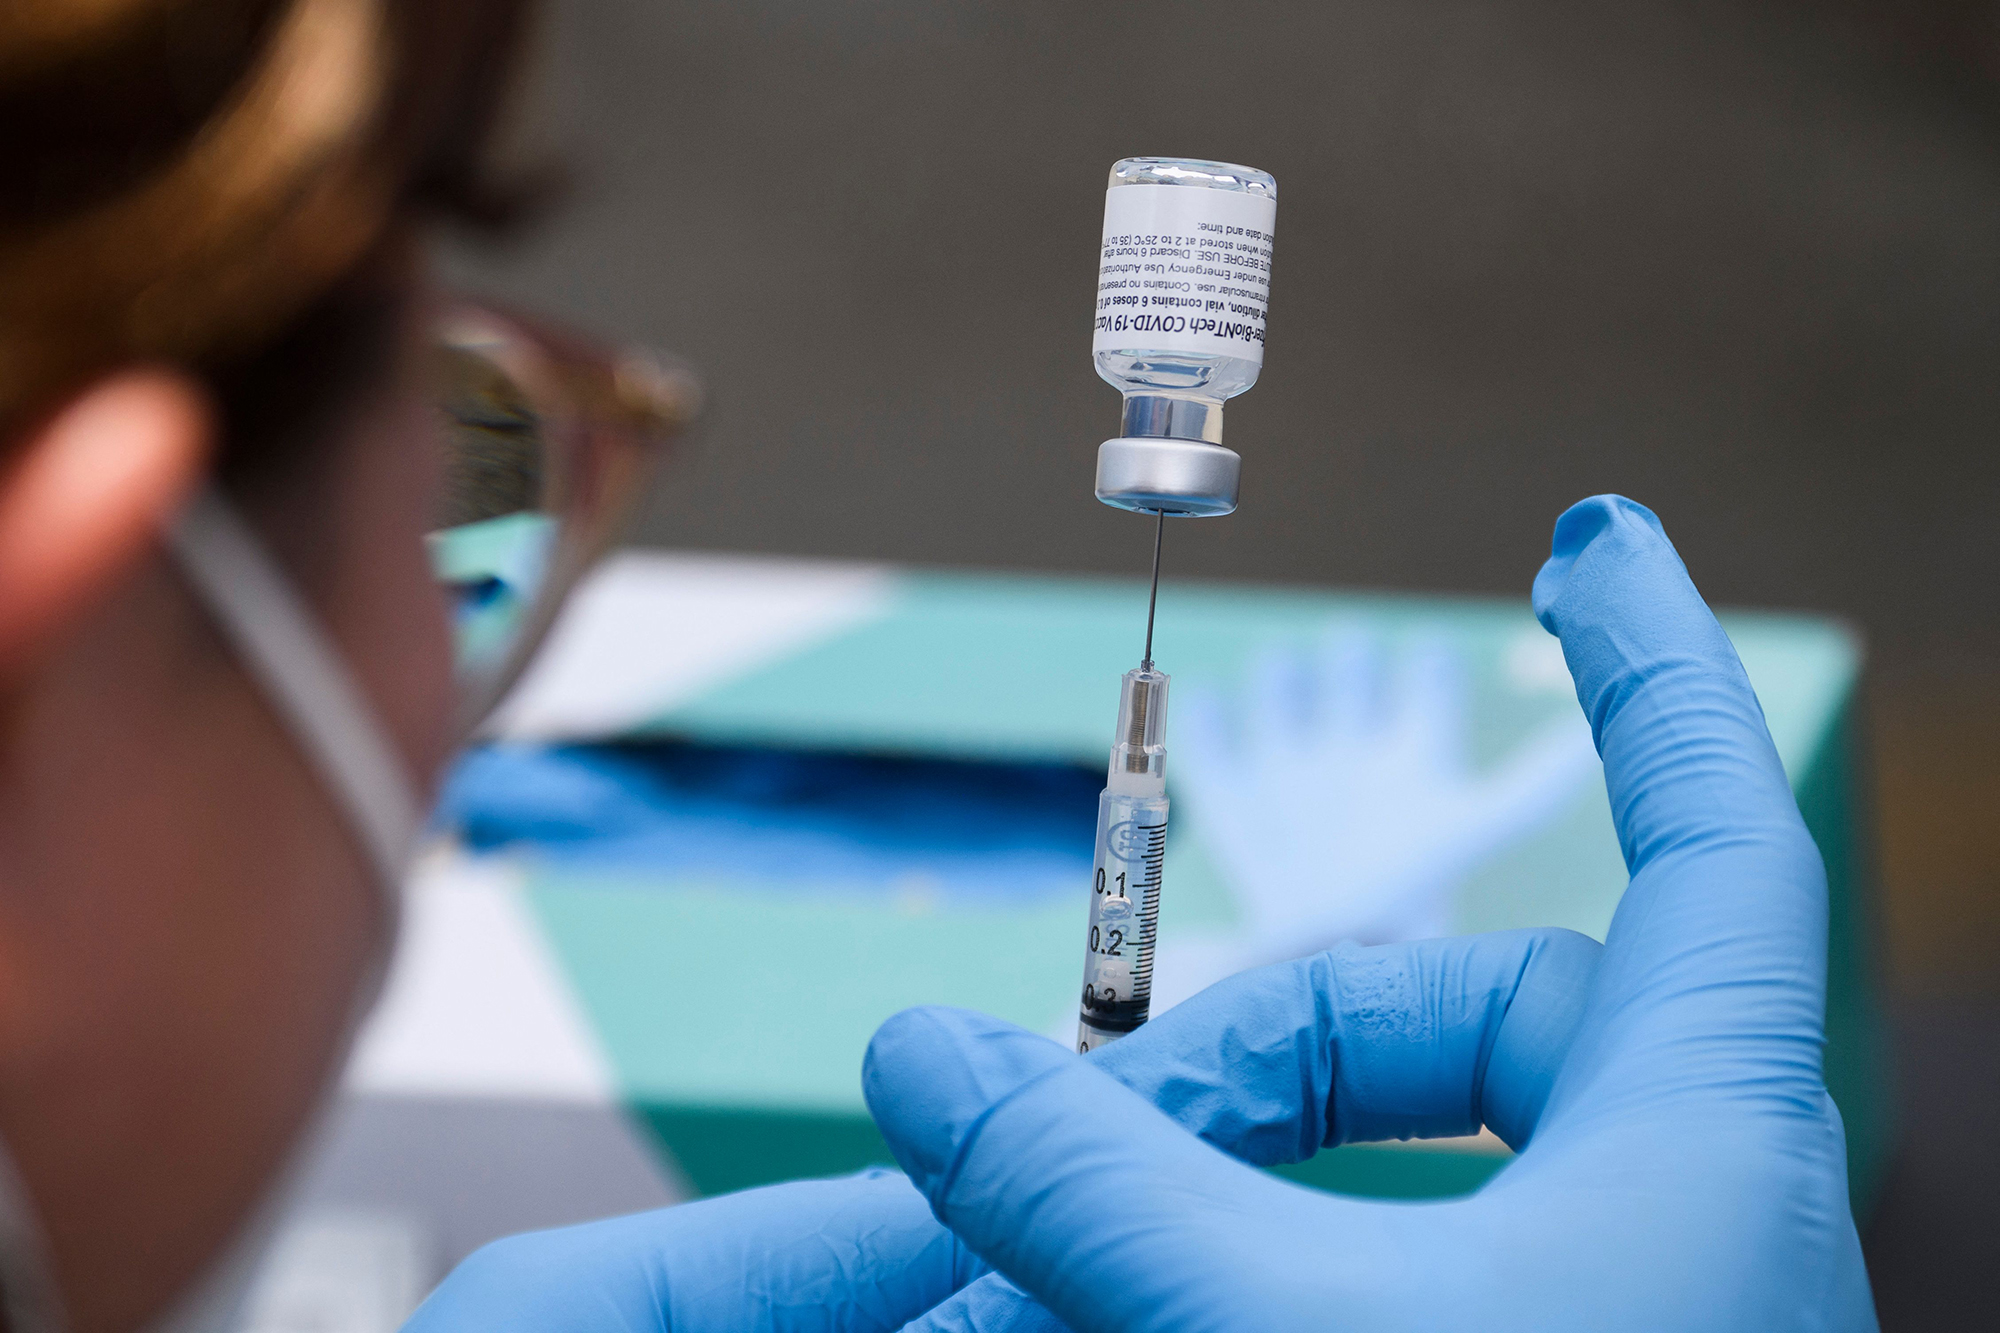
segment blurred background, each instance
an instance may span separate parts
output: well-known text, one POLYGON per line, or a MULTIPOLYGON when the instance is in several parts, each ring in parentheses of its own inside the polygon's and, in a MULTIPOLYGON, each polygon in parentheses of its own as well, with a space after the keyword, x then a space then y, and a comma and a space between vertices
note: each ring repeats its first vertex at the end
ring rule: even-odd
POLYGON ((506 243, 454 243, 446 264, 457 283, 686 355, 702 367, 714 402, 701 440, 666 477, 641 533, 653 545, 1021 570, 1143 573, 1151 533, 1090 496, 1093 446, 1116 429, 1118 398, 1091 371, 1087 342, 1105 168, 1133 153, 1214 157, 1269 169, 1282 187, 1269 348, 1262 382, 1229 408, 1228 440, 1246 459, 1242 511, 1168 531, 1168 574, 1323 586, 1524 595, 1559 511, 1582 495, 1616 489, 1655 508, 1712 602, 1833 614, 1859 630, 1868 650, 1867 733, 1887 983, 1896 1007, 1902 1150, 1866 1239, 1886 1328, 1971 1327, 1990 1316, 1987 1273, 2000 1248, 2000 859, 2000 376, 2000 6, 1968 0, 1797 2, 1277 0, 1149 4, 960 0, 554 0, 511 150, 524 171, 559 170, 560 204, 506 243))

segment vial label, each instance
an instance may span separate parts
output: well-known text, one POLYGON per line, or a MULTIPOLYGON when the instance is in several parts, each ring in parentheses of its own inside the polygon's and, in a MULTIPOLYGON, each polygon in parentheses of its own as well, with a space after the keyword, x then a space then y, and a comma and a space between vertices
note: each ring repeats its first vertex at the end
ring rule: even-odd
POLYGON ((1113 187, 1107 190, 1093 352, 1164 351, 1228 356, 1262 364, 1276 200, 1243 192, 1178 185, 1140 184, 1113 187))

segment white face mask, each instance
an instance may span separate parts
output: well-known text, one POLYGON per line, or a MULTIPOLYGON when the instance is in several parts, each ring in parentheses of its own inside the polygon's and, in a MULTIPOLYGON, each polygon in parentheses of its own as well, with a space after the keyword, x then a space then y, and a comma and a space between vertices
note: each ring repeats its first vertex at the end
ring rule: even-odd
MULTIPOLYGON (((393 941, 400 916, 404 866, 423 819, 415 788, 377 715, 342 657, 291 582, 232 506, 211 486, 196 497, 168 533, 171 554, 346 821, 371 867, 393 941)), ((46 1263, 46 1249, 31 1197, 0 1144, 0 1290, 10 1333, 50 1333, 64 1326, 60 1302, 46 1263)), ((208 1322, 195 1311, 213 1308, 209 1296, 234 1287, 227 1275, 248 1270, 277 1216, 268 1199, 171 1326, 208 1322)), ((347 1034, 350 1038, 378 996, 392 948, 383 951, 356 994, 347 1034)))

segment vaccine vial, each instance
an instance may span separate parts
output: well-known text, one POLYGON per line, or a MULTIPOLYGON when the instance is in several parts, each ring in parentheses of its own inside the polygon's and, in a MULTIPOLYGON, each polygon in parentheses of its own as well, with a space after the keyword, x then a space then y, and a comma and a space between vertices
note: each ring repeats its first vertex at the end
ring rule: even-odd
POLYGON ((1255 384, 1263 358, 1277 195, 1275 178, 1251 167, 1193 159, 1143 157, 1120 160, 1112 167, 1107 190, 1092 350, 1098 374, 1125 395, 1121 434, 1100 447, 1097 495, 1120 508, 1189 516, 1224 514, 1235 509, 1241 459, 1222 445, 1223 404, 1255 384))

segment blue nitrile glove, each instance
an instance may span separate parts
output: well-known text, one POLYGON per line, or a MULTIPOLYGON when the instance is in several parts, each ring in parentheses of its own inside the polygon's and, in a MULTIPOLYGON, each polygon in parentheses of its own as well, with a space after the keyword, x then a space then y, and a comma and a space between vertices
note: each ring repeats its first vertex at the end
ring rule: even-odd
MULTIPOLYGON (((1304 1160, 1322 1145, 1469 1134, 1484 1124, 1517 1150, 1528 1143, 1584 1011, 1601 948, 1587 937, 1564 930, 1523 930, 1373 947, 1346 944, 1312 957, 1231 976, 1088 1059, 1201 1139, 1244 1162, 1266 1165, 1304 1160)), ((1063 1325, 996 1272, 974 1282, 911 1328, 989 1333, 1062 1333, 1063 1325)), ((962 1010, 912 1011, 976 1042, 1019 1032, 962 1010)), ((920 1077, 937 1077, 942 1100, 913 1108, 911 1114, 952 1116, 963 1091, 950 1064, 920 1077)))
MULTIPOLYGON (((1471 938, 1342 950, 1233 977, 1092 1058, 1221 1148, 1258 1163, 1298 1160, 1319 1144, 1392 1135, 1420 1105, 1433 1134, 1469 1133, 1483 1119, 1511 1143, 1525 1142, 1577 1021, 1599 946, 1568 931, 1518 931, 1471 938), (1400 1035, 1380 1033, 1321 1076, 1336 1083, 1339 1124, 1321 1123, 1327 1100, 1300 1108, 1296 1074, 1301 1060, 1329 1059, 1333 1050, 1300 1051, 1294 1043, 1316 1027, 1374 1032, 1386 1020, 1400 1024, 1400 1035), (1418 992, 1435 1001, 1418 1023, 1408 1022, 1409 997, 1418 992)), ((705 1329, 886 1330, 925 1313, 986 1269, 947 1232, 901 1173, 877 1171, 854 1177, 770 1187, 602 1222, 512 1237, 485 1247, 466 1260, 417 1313, 406 1333, 573 1331, 577 1333, 696 1333, 705 1329)), ((1046 1314, 990 1273, 977 1286, 976 1307, 1049 1324, 1046 1314)))
MULTIPOLYGON (((1512 1067, 1504 1042, 1424 1040, 1460 994, 1447 968, 1391 969, 1372 1006, 1348 1011, 1350 955, 1330 957, 1320 1004, 1242 1010, 1229 1057, 1244 1081, 1223 1112, 1262 1106, 1262 1143, 1304 1157, 1319 1139, 1446 1132, 1480 1116, 1525 1143, 1519 1157, 1475 1196, 1420 1205, 1339 1198, 1289 1185, 1215 1150, 1101 1067, 1031 1033, 960 1010, 910 1010, 878 1031, 863 1074, 870 1105, 899 1159, 947 1226, 1074 1329, 1784 1329, 1872 1329, 1873 1309, 1847 1196, 1842 1126, 1821 1079, 1826 927, 1825 877, 1741 666, 1652 514, 1629 500, 1600 496, 1566 512, 1533 593, 1538 617, 1559 637, 1604 762, 1612 810, 1632 878, 1590 983, 1577 1032, 1538 1116, 1529 1095, 1511 1127, 1494 1121, 1492 1079, 1512 1067)), ((921 1322, 927 1328, 1047 1327, 1048 1317, 989 1275, 921 1322)), ((1477 939, 1438 944, 1440 958, 1478 957, 1477 939)))
POLYGON ((414 1314, 404 1333, 737 1333, 741 1330, 802 1331, 894 1330, 986 1270, 932 1219, 926 1204, 899 1172, 878 1169, 843 1178, 772 1186, 604 1221, 516 1236, 487 1245, 466 1259, 414 1314))

